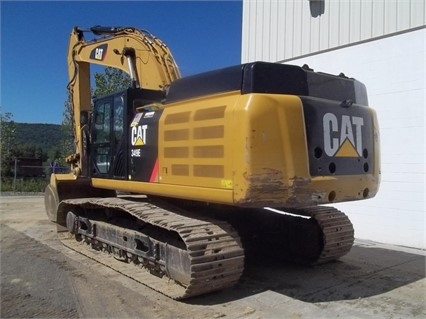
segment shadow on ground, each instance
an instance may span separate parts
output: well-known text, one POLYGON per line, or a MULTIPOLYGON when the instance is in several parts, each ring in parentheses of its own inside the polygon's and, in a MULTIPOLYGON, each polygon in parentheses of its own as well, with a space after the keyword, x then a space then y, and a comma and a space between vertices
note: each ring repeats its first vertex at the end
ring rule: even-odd
POLYGON ((244 274, 237 286, 231 289, 205 296, 196 297, 189 300, 188 303, 208 305, 223 303, 253 295, 269 290, 306 302, 314 303, 358 299, 382 294, 425 278, 425 256, 416 254, 380 248, 374 245, 365 246, 361 244, 354 246, 349 254, 337 261, 326 264, 309 267, 284 262, 268 257, 255 258, 255 256, 248 256, 244 274))

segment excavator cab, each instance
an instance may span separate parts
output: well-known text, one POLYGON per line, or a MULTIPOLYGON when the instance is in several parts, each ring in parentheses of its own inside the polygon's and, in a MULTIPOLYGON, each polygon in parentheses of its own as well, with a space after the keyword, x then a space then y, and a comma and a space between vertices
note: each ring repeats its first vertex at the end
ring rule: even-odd
MULTIPOLYGON (((164 98, 164 94, 160 91, 129 88, 130 89, 94 99, 94 104, 89 131, 90 133, 90 150, 87 150, 89 155, 89 177, 116 179, 126 179, 135 174, 138 176, 142 173, 136 170, 141 163, 141 167, 148 167, 147 164, 152 161, 152 158, 156 158, 157 154, 150 154, 156 150, 144 148, 145 152, 137 152, 130 148, 128 145, 141 146, 146 135, 146 132, 137 132, 131 124, 133 119, 140 109, 155 102, 159 102, 164 98)), ((157 131, 152 126, 153 133, 157 131)))

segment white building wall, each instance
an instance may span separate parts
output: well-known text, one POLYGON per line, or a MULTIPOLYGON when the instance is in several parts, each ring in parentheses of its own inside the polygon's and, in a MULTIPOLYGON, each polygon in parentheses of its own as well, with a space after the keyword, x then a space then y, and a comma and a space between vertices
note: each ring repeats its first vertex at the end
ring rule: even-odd
POLYGON ((304 0, 243 0, 243 25, 242 32, 243 36, 242 57, 243 62, 259 60, 270 61, 276 61, 285 60, 314 52, 322 51, 402 31, 424 26, 426 22, 426 0, 316 0, 312 1, 304 0))
POLYGON ((253 6, 255 2, 245 1, 243 14, 243 39, 242 62, 261 60, 275 62, 279 61, 297 65, 307 64, 315 70, 334 74, 342 72, 365 83, 369 94, 369 104, 377 110, 381 130, 382 180, 378 195, 373 199, 335 205, 340 209, 347 213, 354 224, 357 238, 426 249, 425 185, 426 177, 425 159, 426 59, 425 1, 366 1, 325 1, 325 10, 329 15, 327 22, 311 21, 310 28, 306 28, 306 22, 300 23, 304 18, 303 9, 310 15, 309 0, 300 0, 297 6, 303 10, 293 10, 293 16, 286 16, 281 4, 285 2, 287 9, 297 1, 263 1, 257 7, 262 13, 260 18, 253 6), (301 34, 305 32, 312 34, 312 25, 330 30, 343 23, 342 21, 350 20, 338 35, 334 31, 325 36, 321 31, 315 45, 312 44, 312 35, 296 41, 297 48, 290 48, 295 42, 293 38, 281 43, 272 41, 280 38, 279 33, 287 32, 301 34), (253 18, 257 19, 257 33, 264 23, 268 25, 267 32, 258 34, 255 41, 244 32, 250 26, 253 18), (268 20, 270 13, 276 11, 280 12, 274 20, 268 20), (365 24, 357 22, 358 14, 365 20, 365 24), (274 8, 265 10, 267 2, 274 8), (262 43, 260 51, 257 46, 262 43), (249 4, 251 9, 245 10, 249 4))
POLYGON ((334 205, 348 214, 354 224, 357 238, 368 239, 388 243, 426 249, 425 226, 425 177, 425 132, 426 85, 425 81, 426 55, 426 28, 403 34, 324 53, 290 61, 289 63, 297 65, 307 64, 312 68, 334 74, 342 73, 361 80, 366 85, 369 96, 369 104, 377 111, 381 135, 381 154, 382 176, 381 185, 378 195, 373 199, 334 205))

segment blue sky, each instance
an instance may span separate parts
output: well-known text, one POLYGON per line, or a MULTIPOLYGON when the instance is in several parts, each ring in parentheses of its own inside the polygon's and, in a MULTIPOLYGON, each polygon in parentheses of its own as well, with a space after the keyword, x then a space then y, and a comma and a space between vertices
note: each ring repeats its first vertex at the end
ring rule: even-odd
POLYGON ((108 1, 51 1, 1 1, 1 96, 0 113, 12 112, 14 122, 61 124, 62 122, 68 77, 67 73, 66 56, 69 35, 73 26, 90 27, 95 25, 116 26, 132 26, 148 30, 161 39, 169 46, 180 68, 181 74, 185 76, 240 63, 241 55, 242 1, 190 1, 186 2, 176 1, 132 1, 128 2, 108 1))

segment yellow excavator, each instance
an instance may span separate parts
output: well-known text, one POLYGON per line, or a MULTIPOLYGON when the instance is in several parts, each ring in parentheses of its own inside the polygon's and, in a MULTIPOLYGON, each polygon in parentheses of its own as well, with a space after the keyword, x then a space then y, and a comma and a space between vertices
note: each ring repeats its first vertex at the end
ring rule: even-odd
POLYGON ((44 196, 48 218, 57 224, 58 234, 64 244, 174 299, 182 299, 230 287, 237 283, 243 272, 246 252, 273 252, 277 258, 284 258, 307 264, 321 263, 337 259, 350 251, 354 240, 353 226, 346 215, 328 204, 372 198, 377 193, 380 180, 379 133, 375 111, 369 108, 365 86, 360 82, 343 74, 337 75, 316 72, 308 67, 264 62, 247 63, 182 78, 167 44, 148 32, 131 27, 96 27, 86 29, 74 27, 70 36, 68 54, 69 82, 68 87, 72 102, 76 152, 67 158, 71 166, 70 174, 52 174, 44 196), (90 64, 117 68, 129 74, 132 85, 124 91, 91 99, 90 64), (91 33, 93 38, 86 41, 86 33, 91 33))

